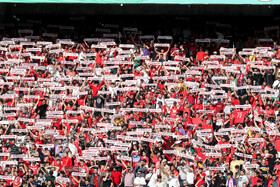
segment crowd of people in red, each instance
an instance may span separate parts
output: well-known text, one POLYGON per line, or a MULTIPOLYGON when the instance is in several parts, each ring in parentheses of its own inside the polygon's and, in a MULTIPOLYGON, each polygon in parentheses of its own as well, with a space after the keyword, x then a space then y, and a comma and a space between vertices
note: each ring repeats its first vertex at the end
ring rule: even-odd
MULTIPOLYGON (((103 28, 97 28, 98 37, 86 38, 79 42, 74 39, 59 39, 57 33, 44 32, 37 35, 31 29, 20 29, 15 37, 3 34, 0 44, 0 115, 1 119, 0 186, 47 187, 57 186, 94 187, 134 187, 138 186, 157 187, 258 187, 262 186, 279 187, 280 165, 280 103, 279 99, 280 79, 280 49, 277 42, 271 39, 259 39, 255 48, 235 49, 230 40, 192 37, 186 43, 182 40, 173 42, 173 36, 153 35, 141 35, 136 28, 127 27, 121 28, 117 25, 105 24, 103 28), (114 29, 122 30, 122 34, 109 33, 114 29)), ((71 30, 72 27, 60 26, 60 29, 71 30)))

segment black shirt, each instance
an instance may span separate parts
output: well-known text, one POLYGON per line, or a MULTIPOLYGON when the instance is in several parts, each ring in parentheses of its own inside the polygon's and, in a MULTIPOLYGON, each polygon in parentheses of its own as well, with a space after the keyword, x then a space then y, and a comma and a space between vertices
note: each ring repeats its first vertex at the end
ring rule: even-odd
POLYGON ((221 178, 218 176, 215 177, 214 187, 224 187, 226 184, 226 180, 222 175, 222 178, 221 178))
POLYGON ((103 180, 103 187, 111 187, 112 180, 111 180, 109 176, 108 176, 106 181, 103 180))
POLYGON ((41 118, 46 116, 46 113, 48 106, 47 104, 43 104, 37 109, 40 111, 39 114, 41 118))
POLYGON ((94 99, 96 102, 96 108, 102 108, 104 101, 104 99, 102 97, 98 96, 97 95, 94 99))
POLYGON ((260 73, 254 73, 253 77, 253 81, 254 79, 258 84, 260 81, 261 77, 260 73))
POLYGON ((278 154, 276 150, 276 149, 273 148, 272 150, 269 150, 269 154, 273 154, 274 156, 274 157, 278 154))
POLYGON ((136 101, 134 98, 133 99, 129 99, 127 103, 129 106, 130 104, 130 108, 131 108, 135 107, 133 106, 136 101))
POLYGON ((274 81, 274 77, 272 72, 270 71, 266 73, 265 76, 265 81, 269 84, 267 85, 272 85, 274 81))
POLYGON ((245 97, 246 96, 242 97, 240 95, 239 99, 240 105, 245 105, 246 104, 246 100, 250 100, 247 96, 245 97))

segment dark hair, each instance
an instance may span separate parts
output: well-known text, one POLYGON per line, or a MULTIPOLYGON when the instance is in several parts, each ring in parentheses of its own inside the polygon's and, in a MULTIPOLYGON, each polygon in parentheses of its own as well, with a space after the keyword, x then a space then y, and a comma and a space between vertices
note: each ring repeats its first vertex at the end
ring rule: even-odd
POLYGON ((233 172, 231 171, 226 174, 232 176, 233 176, 233 172))

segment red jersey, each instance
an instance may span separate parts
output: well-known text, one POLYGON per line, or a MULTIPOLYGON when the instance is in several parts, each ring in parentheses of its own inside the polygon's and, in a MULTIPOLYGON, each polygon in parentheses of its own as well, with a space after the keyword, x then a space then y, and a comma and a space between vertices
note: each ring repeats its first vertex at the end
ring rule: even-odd
POLYGON ((233 111, 234 119, 234 123, 244 123, 245 116, 247 115, 247 111, 233 111))
POLYGON ((203 60, 205 56, 205 52, 203 51, 199 51, 197 54, 197 59, 198 61, 202 61, 203 60))

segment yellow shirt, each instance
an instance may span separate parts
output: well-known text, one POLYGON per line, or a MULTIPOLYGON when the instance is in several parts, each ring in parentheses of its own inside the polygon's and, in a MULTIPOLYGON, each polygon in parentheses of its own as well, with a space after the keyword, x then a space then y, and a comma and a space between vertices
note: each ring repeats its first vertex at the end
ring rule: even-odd
POLYGON ((235 161, 231 161, 230 166, 230 171, 231 171, 235 174, 236 171, 235 166, 237 165, 241 166, 239 165, 244 164, 244 161, 240 160, 233 160, 235 161))
POLYGON ((183 92, 186 92, 186 86, 185 88, 184 83, 178 83, 180 84, 180 88, 183 88, 183 92))
POLYGON ((122 125, 121 124, 121 121, 125 121, 121 118, 116 120, 115 121, 118 126, 122 125))

